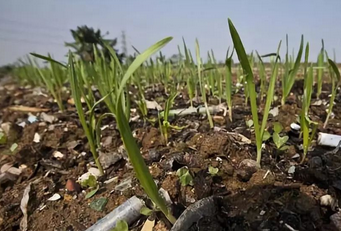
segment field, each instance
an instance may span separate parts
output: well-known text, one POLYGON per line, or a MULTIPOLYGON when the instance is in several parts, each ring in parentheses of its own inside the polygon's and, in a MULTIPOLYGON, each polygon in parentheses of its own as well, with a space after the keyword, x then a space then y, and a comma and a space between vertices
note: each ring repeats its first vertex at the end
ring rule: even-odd
POLYGON ((216 63, 213 51, 209 51, 207 61, 203 62, 198 40, 192 52, 184 42, 179 48, 179 60, 175 63, 165 59, 160 51, 172 38, 163 39, 129 61, 121 63, 111 47, 109 60, 101 50, 95 50, 93 62, 83 61, 70 52, 68 63, 61 63, 48 56, 33 54, 24 62, 14 68, 8 76, 0 78, 0 230, 73 231, 84 231, 130 198, 137 195, 141 204, 135 217, 117 219, 112 226, 113 230, 297 230, 341 230, 339 207, 341 192, 341 158, 337 144, 330 148, 317 140, 320 133, 341 135, 341 99, 339 93, 340 74, 337 65, 323 48, 313 64, 309 62, 309 44, 302 41, 296 54, 289 55, 287 41, 279 44, 278 50, 271 54, 246 53, 233 23, 228 21, 233 44, 223 64, 216 63), (286 57, 279 57, 279 49, 286 49, 286 57), (232 53, 237 53, 239 60, 232 60, 232 53), (44 66, 37 63, 38 58, 46 62, 44 66), (196 202, 201 200, 204 206, 200 207, 196 202), (195 212, 199 217, 191 216, 191 210, 195 212))

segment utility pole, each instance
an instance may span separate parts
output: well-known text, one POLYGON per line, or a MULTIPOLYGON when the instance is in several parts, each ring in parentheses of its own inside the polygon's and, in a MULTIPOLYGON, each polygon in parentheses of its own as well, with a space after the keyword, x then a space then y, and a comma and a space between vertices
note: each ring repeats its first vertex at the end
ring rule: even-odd
POLYGON ((128 56, 127 46, 126 37, 125 31, 123 29, 122 34, 122 50, 125 58, 129 57, 128 56))

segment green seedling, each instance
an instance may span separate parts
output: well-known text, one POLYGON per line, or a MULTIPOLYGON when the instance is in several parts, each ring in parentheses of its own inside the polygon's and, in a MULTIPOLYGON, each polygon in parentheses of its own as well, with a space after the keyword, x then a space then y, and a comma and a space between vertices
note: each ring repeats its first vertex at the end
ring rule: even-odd
POLYGON ((226 73, 225 80, 226 88, 225 92, 226 96, 226 101, 228 106, 229 116, 230 121, 232 121, 232 99, 232 58, 234 51, 234 50, 232 51, 230 57, 229 54, 229 49, 228 49, 226 57, 225 65, 226 73))
POLYGON ((208 173, 213 177, 217 175, 219 171, 219 169, 211 166, 209 166, 208 169, 208 173))
POLYGON ((166 145, 168 144, 169 132, 170 129, 181 130, 187 127, 187 126, 180 127, 178 126, 171 125, 169 121, 170 111, 171 108, 178 93, 172 93, 169 97, 166 102, 164 111, 160 113, 159 114, 159 124, 161 133, 166 145))
POLYGON ((2 144, 6 144, 7 140, 7 136, 2 132, 0 132, 0 146, 2 144))
POLYGON ((257 96, 255 88, 253 72, 251 68, 250 62, 248 56, 247 56, 242 42, 238 33, 231 20, 228 18, 229 29, 230 27, 230 32, 236 52, 238 56, 240 63, 243 68, 244 74, 246 78, 247 87, 250 98, 251 109, 254 127, 256 140, 257 152, 257 163, 261 163, 261 155, 262 145, 264 133, 267 123, 267 119, 269 114, 270 108, 273 98, 277 72, 278 68, 279 50, 280 50, 281 42, 279 44, 275 61, 275 64, 271 75, 268 89, 266 102, 264 110, 262 123, 261 126, 259 125, 258 116, 257 96))
POLYGON ((127 222, 123 220, 119 220, 118 222, 117 220, 116 226, 115 228, 110 231, 126 231, 130 230, 127 228, 129 228, 127 222))
POLYGON ((324 67, 324 57, 325 53, 324 48, 324 42, 322 39, 322 47, 318 56, 317 65, 318 65, 317 74, 317 98, 319 98, 322 90, 323 79, 324 67))
POLYGON ((83 180, 85 181, 80 182, 81 186, 85 188, 85 187, 88 188, 86 187, 92 188, 96 188, 98 184, 97 181, 96 177, 94 175, 90 174, 88 178, 89 179, 83 180))
MULTIPOLYGON (((43 68, 39 68, 38 64, 36 62, 38 72, 45 85, 45 86, 50 93, 56 101, 60 110, 64 112, 64 106, 62 100, 62 93, 63 87, 67 79, 67 73, 65 69, 58 63, 54 62, 50 55, 48 53, 48 59, 45 59, 49 62, 50 66, 50 69, 46 68, 42 69, 43 68)), ((31 53, 31 55, 40 58, 43 56, 37 54, 31 53)))
POLYGON ((134 61, 130 65, 121 79, 117 93, 116 106, 116 119, 119 130, 126 150, 128 154, 129 159, 132 165, 136 175, 141 185, 149 197, 157 207, 157 208, 161 210, 170 222, 174 223, 176 219, 172 215, 169 211, 163 198, 159 195, 157 187, 148 169, 140 152, 140 150, 132 134, 127 117, 125 113, 125 106, 121 103, 125 101, 123 99, 127 100, 124 91, 126 84, 136 70, 152 55, 159 50, 169 42, 173 38, 169 37, 162 40, 150 47, 145 51, 136 57, 134 61))
POLYGON ((301 162, 302 164, 304 161, 311 143, 315 135, 318 123, 311 121, 309 117, 309 110, 310 104, 313 85, 313 68, 311 65, 308 70, 308 72, 305 77, 304 86, 304 93, 302 99, 302 109, 300 115, 300 121, 301 129, 303 137, 303 156, 301 162))
POLYGON ((140 213, 145 216, 150 216, 153 212, 153 210, 148 208, 149 207, 145 207, 145 206, 141 208, 140 213))
POLYGON ((210 126, 210 128, 213 128, 214 126, 212 118, 210 113, 208 109, 207 101, 206 96, 206 91, 203 78, 202 77, 202 71, 203 71, 201 58, 200 55, 200 49, 198 40, 196 40, 196 49, 197 67, 197 72, 199 83, 199 85, 202 97, 202 102, 203 100, 206 111, 207 116, 210 126))
POLYGON ((323 128, 326 128, 329 119, 333 109, 335 97, 336 97, 337 91, 338 88, 340 83, 341 77, 339 70, 335 62, 328 58, 329 68, 329 74, 331 79, 332 85, 332 92, 331 97, 329 103, 326 120, 325 120, 323 128))
POLYGON ((285 146, 286 142, 288 141, 289 137, 285 135, 283 136, 280 135, 281 131, 282 133, 283 128, 281 124, 277 122, 278 123, 274 123, 274 131, 272 137, 273 140, 278 150, 282 150, 282 151, 287 149, 288 147, 289 146, 285 146))
POLYGON ((186 167, 181 167, 183 168, 178 169, 176 173, 179 178, 180 182, 182 186, 186 186, 188 185, 192 186, 194 185, 192 176, 191 175, 189 171, 186 167))
POLYGON ((282 78, 282 105, 284 105, 289 94, 295 81, 297 72, 298 72, 301 62, 301 58, 302 58, 304 42, 303 35, 301 37, 301 41, 299 50, 293 67, 290 64, 288 52, 288 36, 286 36, 286 41, 287 49, 285 61, 285 72, 282 78))

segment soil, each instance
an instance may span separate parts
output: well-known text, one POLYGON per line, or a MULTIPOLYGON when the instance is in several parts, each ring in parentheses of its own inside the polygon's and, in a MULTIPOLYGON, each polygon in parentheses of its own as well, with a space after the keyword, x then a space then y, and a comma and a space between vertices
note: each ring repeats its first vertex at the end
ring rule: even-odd
MULTIPOLYGON (((299 165, 301 153, 299 136, 291 131, 290 124, 296 121, 300 106, 298 94, 302 94, 303 81, 297 81, 286 104, 281 107, 279 101, 274 102, 273 107, 279 107, 279 115, 269 117, 269 132, 273 122, 279 122, 284 126, 283 134, 290 136, 287 144, 289 148, 285 151, 278 151, 271 139, 265 142, 261 168, 251 166, 256 158, 256 148, 254 144, 254 133, 245 123, 251 116, 250 107, 246 105, 242 92, 234 95, 233 102, 233 122, 221 112, 214 115, 215 129, 210 130, 207 118, 203 115, 195 114, 172 118, 170 124, 178 126, 188 126, 181 130, 170 130, 168 145, 164 143, 157 124, 154 125, 140 118, 131 122, 133 132, 145 160, 159 186, 167 191, 174 205, 173 213, 177 218, 186 207, 201 199, 214 195, 218 198, 216 205, 218 211, 213 217, 203 217, 197 224, 192 226, 190 230, 339 230, 331 223, 330 216, 337 213, 341 200, 341 153, 328 153, 332 148, 321 147, 314 144, 303 165, 299 165), (176 173, 177 169, 187 166, 193 178, 193 185, 182 186, 176 173), (332 205, 320 205, 320 198, 328 193, 336 202, 332 205), (216 175, 212 175, 207 171, 210 166, 220 169, 216 175), (294 173, 287 172, 293 165, 295 169, 294 173)), ((10 127, 7 143, 0 145, 0 167, 8 164, 21 169, 21 173, 0 184, 0 230, 7 231, 20 230, 20 223, 23 216, 20 205, 26 186, 31 185, 28 207, 28 230, 43 231, 84 231, 111 211, 131 197, 135 195, 148 201, 136 178, 123 150, 122 142, 114 120, 110 118, 105 119, 102 124, 101 152, 107 155, 111 161, 105 168, 106 174, 98 179, 100 187, 97 193, 89 199, 85 199, 86 194, 92 190, 84 186, 82 189, 66 190, 66 183, 77 179, 95 165, 74 107, 68 100, 70 95, 65 95, 65 112, 58 111, 57 104, 41 89, 19 86, 15 83, 2 80, 0 91, 0 122, 10 127), (100 198, 107 198, 107 204, 101 212, 91 208, 90 203, 100 198), (57 192, 62 198, 54 201, 47 200, 57 192), (12 106, 30 106, 21 112, 12 106), (53 116, 54 120, 43 119, 43 114, 53 116), (18 145, 14 152, 9 151, 14 142, 18 145), (128 187, 118 187, 123 182, 128 182, 128 187), (33 142, 37 133, 40 137, 39 142, 33 142), (46 109, 46 112, 28 112, 34 110, 46 109), (62 157, 56 157, 55 151, 61 152, 62 157), (32 116, 36 116, 36 121, 30 121, 32 116)), ((329 126, 323 130, 323 124, 326 114, 324 104, 311 106, 311 118, 319 124, 318 132, 341 134, 341 98, 337 97, 333 111, 335 115, 329 122, 329 126)), ((146 100, 161 100, 167 97, 162 87, 146 89, 146 100)), ((170 230, 170 225, 159 213, 153 230, 170 230)), ((176 97, 174 108, 189 107, 185 94, 176 97)), ((132 230, 140 230, 147 217, 143 216, 131 226, 132 230)), ((328 101, 330 86, 325 83, 321 100, 328 101)), ((149 117, 155 117, 157 111, 149 110, 149 117)), ((259 106, 259 115, 261 120, 264 105, 259 106)), ((312 105, 318 101, 313 95, 312 105)), ((97 110, 104 112, 104 107, 97 110)), ((276 93, 280 97, 280 90, 276 93)), ((211 95, 211 102, 215 101, 211 95)), ((138 110, 131 117, 138 114, 138 110)))

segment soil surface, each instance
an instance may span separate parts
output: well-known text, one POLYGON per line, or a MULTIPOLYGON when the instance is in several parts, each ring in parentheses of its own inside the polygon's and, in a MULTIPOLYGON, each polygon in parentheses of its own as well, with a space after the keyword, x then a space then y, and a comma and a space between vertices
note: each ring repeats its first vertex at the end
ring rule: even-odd
MULTIPOLYGON (((268 125, 271 134, 273 122, 280 122, 284 128, 281 134, 290 136, 287 142, 288 149, 282 151, 277 149, 271 138, 265 142, 261 168, 255 165, 256 155, 256 148, 254 144, 254 131, 246 126, 246 121, 251 119, 250 107, 246 105, 242 92, 235 94, 233 100, 233 121, 222 111, 214 114, 215 129, 210 129, 206 115, 196 114, 172 117, 170 123, 175 126, 187 126, 181 130, 171 129, 167 145, 162 137, 157 123, 153 124, 138 117, 139 109, 132 110, 131 125, 134 135, 151 173, 159 187, 167 191, 173 204, 173 214, 177 217, 190 205, 199 200, 213 195, 217 197, 215 215, 210 217, 203 217, 189 229, 192 230, 338 230, 329 217, 337 215, 341 194, 341 153, 330 148, 318 146, 314 142, 304 164, 299 164, 303 152, 299 135, 290 129, 290 124, 297 121, 297 116, 300 111, 300 97, 303 87, 303 81, 297 81, 285 106, 280 106, 280 91, 276 92, 279 100, 274 102, 271 108, 278 108, 278 114, 270 115, 268 125), (183 167, 187 167, 193 179, 193 185, 182 186, 176 172, 183 167), (321 197, 328 195, 329 203, 321 204, 321 197), (216 175, 208 172, 209 167, 218 169, 216 175)), ((28 230, 43 231, 84 231, 118 206, 134 195, 148 201, 135 176, 123 147, 114 119, 108 117, 101 124, 101 156, 105 171, 105 175, 98 178, 99 189, 95 195, 86 200, 86 195, 93 189, 78 185, 77 179, 95 165, 84 133, 79 122, 75 108, 66 92, 64 100, 65 112, 58 111, 57 105, 42 88, 21 87, 10 81, 1 80, 0 93, 0 125, 7 134, 7 142, 0 145, 0 166, 4 172, 7 165, 20 172, 9 173, 6 179, 0 181, 0 230, 7 231, 19 230, 23 215, 20 205, 26 188, 30 185, 29 198, 27 207, 28 219, 28 230), (101 198, 105 198, 107 202, 101 211, 95 211, 91 203, 101 198), (61 197, 56 200, 50 200, 55 193, 61 197)), ((330 86, 325 84, 320 100, 313 95, 310 119, 319 123, 318 131, 341 135, 341 100, 338 96, 333 110, 334 116, 325 130, 323 127, 330 86)), ((146 89, 146 99, 151 101, 156 100, 163 108, 166 96, 161 86, 146 89)), ((170 230, 171 227, 161 214, 156 213, 154 230, 170 230)), ((189 104, 187 95, 183 93, 176 98, 174 108, 187 108, 189 104)), ((147 216, 141 216, 139 220, 130 225, 131 230, 141 230, 147 216)), ((210 106, 217 105, 219 101, 210 95, 210 106)), ((155 118, 157 110, 149 109, 149 118, 155 118)), ((264 106, 259 106, 259 115, 261 120, 264 106)), ((106 110, 98 107, 98 115, 106 110)))

